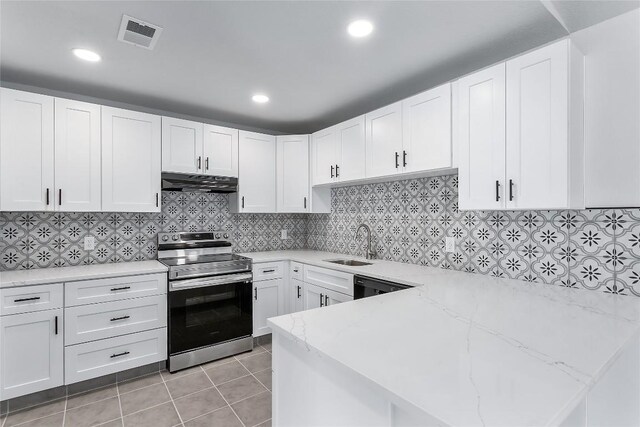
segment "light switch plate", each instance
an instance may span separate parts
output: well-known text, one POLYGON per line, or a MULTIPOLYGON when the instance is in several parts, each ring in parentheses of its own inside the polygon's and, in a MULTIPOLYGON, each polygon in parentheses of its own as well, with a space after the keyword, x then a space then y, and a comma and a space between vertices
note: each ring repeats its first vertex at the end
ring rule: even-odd
POLYGON ((93 250, 95 247, 95 237, 91 236, 89 236, 84 238, 84 250, 93 250))
POLYGON ((288 230, 284 229, 282 230, 281 231, 281 238, 282 240, 286 240, 288 237, 288 230))
POLYGON ((452 237, 445 237, 445 252, 450 253, 451 253, 455 251, 455 239, 452 237))

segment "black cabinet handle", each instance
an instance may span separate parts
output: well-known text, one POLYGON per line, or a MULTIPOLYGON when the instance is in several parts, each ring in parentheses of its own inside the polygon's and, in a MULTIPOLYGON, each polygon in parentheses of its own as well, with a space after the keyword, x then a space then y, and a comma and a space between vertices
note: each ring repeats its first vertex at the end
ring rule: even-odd
POLYGON ((54 329, 55 335, 58 335, 58 316, 55 316, 54 323, 54 329))
POLYGON ((257 302, 257 287, 255 287, 254 290, 254 298, 257 302))
POLYGON ((209 170, 209 157, 206 157, 205 164, 205 170, 209 170))
POLYGON ((121 287, 111 288, 112 293, 114 291, 124 290, 127 290, 131 288, 130 286, 123 286, 125 287, 121 287))
POLYGON ((500 193, 499 195, 500 184, 498 180, 496 180, 496 200, 497 202, 500 201, 500 193))
POLYGON ((46 205, 48 206, 50 203, 50 190, 48 187, 46 190, 46 205))
POLYGON ((201 168, 201 156, 198 156, 197 167, 198 170, 202 169, 201 168))
POLYGON ((62 189, 59 189, 58 196, 59 206, 63 205, 62 204, 62 189))
POLYGON ((339 176, 339 167, 337 164, 335 168, 336 172, 335 175, 337 179, 339 176))
POLYGON ((245 198, 246 197, 242 196, 241 201, 241 206, 243 210, 245 206, 245 198))
POLYGON ((296 273, 297 273, 300 271, 297 269, 292 270, 296 273))
POLYGON ((303 202, 304 206, 303 206, 305 210, 307 207, 307 197, 304 197, 303 202))
POLYGON ((334 178, 334 167, 335 166, 331 165, 331 178, 334 178))
POLYGON ((403 150, 403 167, 406 167, 407 166, 407 162, 406 160, 407 154, 405 150, 403 150))
POLYGON ((301 286, 298 285, 297 288, 297 298, 300 298, 301 296, 301 286))
POLYGON ((271 269, 267 270, 263 270, 263 273, 271 273, 275 272, 275 269, 271 269))
POLYGON ((111 355, 110 358, 114 358, 124 356, 130 354, 130 352, 128 351, 127 351, 120 353, 111 355))
POLYGON ((514 198, 513 193, 513 181, 511 178, 509 181, 509 200, 512 201, 513 201, 514 198))
POLYGON ((328 295, 325 295, 324 298, 325 302, 324 303, 325 306, 328 306, 328 295))
POLYGON ((30 297, 28 298, 24 298, 16 299, 15 298, 14 303, 20 302, 33 301, 39 300, 42 298, 40 297, 30 297))
POLYGON ((397 152, 395 152, 395 167, 398 168, 399 168, 399 153, 397 152))
POLYGON ((323 307, 323 297, 324 297, 322 293, 320 295, 320 307, 323 307))
POLYGON ((128 315, 123 316, 114 318, 112 318, 109 320, 112 322, 122 320, 128 319, 131 317, 128 315))
POLYGON ((157 208, 159 205, 159 193, 156 193, 155 196, 155 202, 157 208))

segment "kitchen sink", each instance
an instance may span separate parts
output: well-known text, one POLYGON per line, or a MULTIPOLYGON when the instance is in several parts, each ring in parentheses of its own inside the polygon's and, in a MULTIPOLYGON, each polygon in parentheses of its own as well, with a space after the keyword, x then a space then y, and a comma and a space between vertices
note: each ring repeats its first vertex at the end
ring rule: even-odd
POLYGON ((327 260, 325 261, 329 262, 342 265, 351 266, 363 266, 372 265, 372 263, 357 260, 347 259, 337 259, 335 260, 327 260))

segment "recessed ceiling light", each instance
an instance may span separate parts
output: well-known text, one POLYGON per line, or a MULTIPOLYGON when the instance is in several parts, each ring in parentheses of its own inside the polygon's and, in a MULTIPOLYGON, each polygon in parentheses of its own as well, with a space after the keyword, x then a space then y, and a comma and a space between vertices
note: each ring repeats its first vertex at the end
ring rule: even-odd
POLYGON ((92 51, 85 49, 84 49, 77 48, 72 50, 75 56, 81 59, 91 62, 97 62, 101 60, 101 56, 96 53, 92 51))
POLYGON ((266 103, 269 101, 269 97, 263 94, 255 94, 254 96, 253 94, 252 100, 257 103, 266 103))
POLYGON ((352 36, 359 38, 367 36, 373 31, 373 25, 370 21, 364 20, 357 20, 350 23, 347 28, 348 33, 352 36))

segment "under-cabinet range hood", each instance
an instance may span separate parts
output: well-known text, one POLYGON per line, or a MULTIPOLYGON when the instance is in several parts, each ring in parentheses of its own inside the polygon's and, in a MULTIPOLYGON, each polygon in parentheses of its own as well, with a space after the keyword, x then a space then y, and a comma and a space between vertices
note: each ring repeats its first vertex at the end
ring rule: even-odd
POLYGON ((197 192, 212 193, 228 193, 237 192, 238 182, 238 178, 234 177, 198 175, 164 172, 162 175, 162 191, 169 191, 197 192))

